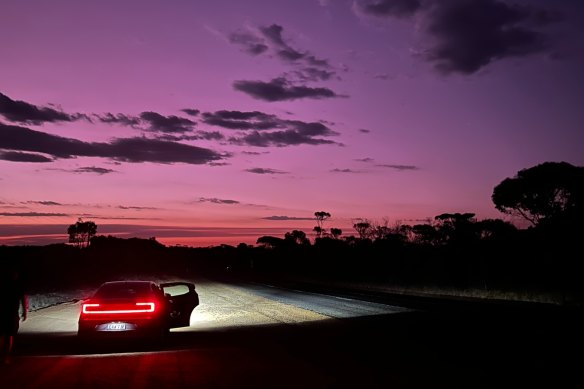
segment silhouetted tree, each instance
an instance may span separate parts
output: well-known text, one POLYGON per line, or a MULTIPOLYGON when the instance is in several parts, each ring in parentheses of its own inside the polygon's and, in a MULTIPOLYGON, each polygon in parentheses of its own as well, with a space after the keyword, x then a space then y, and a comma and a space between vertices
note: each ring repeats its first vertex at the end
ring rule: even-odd
POLYGON ((431 245, 436 245, 440 240, 441 235, 433 225, 429 224, 417 224, 412 227, 412 232, 414 235, 413 239, 415 243, 431 245))
POLYGON ((565 162, 546 162, 530 168, 521 170, 512 178, 507 178, 495 187, 492 196, 492 200, 498 210, 504 213, 521 216, 535 226, 544 220, 563 219, 568 213, 582 215, 584 207, 584 167, 577 167, 565 162))
POLYGON ((326 230, 323 227, 325 220, 331 217, 331 214, 325 211, 318 211, 314 213, 317 222, 317 226, 313 229, 316 233, 317 234, 317 238, 320 238, 326 230))
POLYGON ((339 239, 342 234, 342 230, 338 228, 331 228, 330 231, 331 234, 334 239, 339 239))
POLYGON ((73 243, 77 247, 81 248, 89 246, 91 239, 96 233, 97 229, 97 225, 93 221, 89 221, 85 222, 80 217, 77 222, 73 224, 68 227, 67 232, 69 236, 69 243, 73 243))
POLYGON ((288 242, 290 242, 297 245, 310 245, 310 240, 306 237, 306 233, 300 230, 294 230, 290 232, 286 232, 285 235, 284 239, 288 242))
POLYGON ((475 238, 478 238, 477 231, 475 224, 476 221, 474 213, 444 213, 435 217, 435 219, 438 223, 437 229, 440 234, 443 243, 456 244, 468 243, 475 238))
POLYGON ((262 236, 257 239, 256 244, 261 245, 266 248, 277 248, 282 246, 284 242, 284 239, 278 237, 270 236, 262 236))
POLYGON ((368 220, 364 219, 360 219, 362 220, 356 222, 353 224, 353 228, 355 229, 358 234, 360 239, 364 240, 365 239, 369 239, 371 235, 371 224, 368 220))

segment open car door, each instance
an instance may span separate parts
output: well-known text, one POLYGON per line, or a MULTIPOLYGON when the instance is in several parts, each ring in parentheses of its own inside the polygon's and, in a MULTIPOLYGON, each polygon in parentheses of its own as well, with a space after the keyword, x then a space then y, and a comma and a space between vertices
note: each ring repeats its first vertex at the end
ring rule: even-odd
POLYGON ((181 282, 162 283, 160 285, 169 303, 170 310, 169 315, 169 328, 186 327, 190 325, 190 316, 195 307, 199 305, 199 298, 193 283, 181 282))

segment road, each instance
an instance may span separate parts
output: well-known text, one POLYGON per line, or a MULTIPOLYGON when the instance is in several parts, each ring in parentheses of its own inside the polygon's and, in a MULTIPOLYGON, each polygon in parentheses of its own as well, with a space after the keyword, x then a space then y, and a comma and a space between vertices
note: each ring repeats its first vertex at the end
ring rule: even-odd
POLYGON ((133 342, 87 346, 79 343, 75 335, 79 303, 67 303, 30 313, 29 319, 22 324, 17 340, 13 362, 0 368, 1 388, 173 388, 188 387, 221 388, 245 387, 260 388, 454 388, 499 388, 503 386, 524 387, 545 383, 552 387, 578 387, 579 374, 583 344, 580 323, 556 313, 523 310, 499 312, 473 309, 423 310, 258 285, 231 285, 198 279, 197 288, 202 304, 191 314, 191 327, 173 330, 165 343, 133 342))

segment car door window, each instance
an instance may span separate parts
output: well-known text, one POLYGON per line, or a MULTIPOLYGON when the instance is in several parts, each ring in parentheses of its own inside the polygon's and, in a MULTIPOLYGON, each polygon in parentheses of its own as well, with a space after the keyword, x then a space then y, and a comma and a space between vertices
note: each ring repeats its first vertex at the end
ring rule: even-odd
POLYGON ((187 294, 191 291, 190 290, 188 286, 183 284, 178 284, 180 285, 165 286, 163 289, 165 294, 169 294, 172 298, 173 297, 179 296, 187 294))

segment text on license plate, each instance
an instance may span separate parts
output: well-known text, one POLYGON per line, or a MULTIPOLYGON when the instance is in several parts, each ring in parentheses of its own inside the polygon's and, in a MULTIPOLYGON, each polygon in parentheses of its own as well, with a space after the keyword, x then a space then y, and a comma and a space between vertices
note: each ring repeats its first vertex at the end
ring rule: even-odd
POLYGON ((106 330, 113 331, 121 331, 126 330, 126 324, 124 323, 108 323, 106 327, 106 330))

